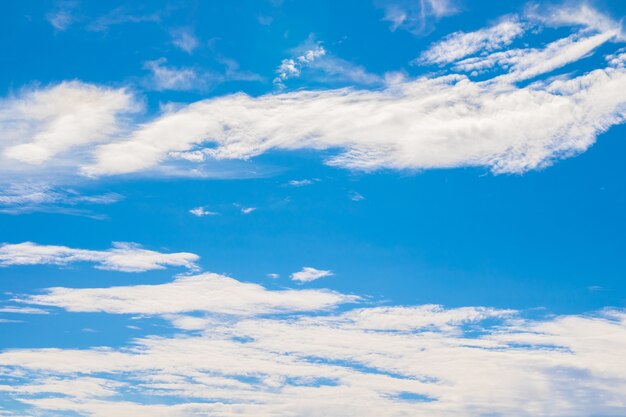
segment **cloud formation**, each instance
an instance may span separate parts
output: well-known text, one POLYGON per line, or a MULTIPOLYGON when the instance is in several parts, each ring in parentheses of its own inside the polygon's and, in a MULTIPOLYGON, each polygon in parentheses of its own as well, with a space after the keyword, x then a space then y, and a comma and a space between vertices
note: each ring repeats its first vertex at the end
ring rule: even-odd
POLYGON ((157 269, 163 269, 167 267, 182 267, 193 270, 199 269, 195 262, 200 258, 195 254, 183 252, 175 253, 164 253, 143 249, 139 245, 131 243, 116 242, 111 249, 103 251, 71 248, 65 246, 41 245, 31 242, 26 242, 17 244, 0 244, 0 266, 49 265, 67 265, 80 262, 86 262, 95 264, 95 268, 100 269, 127 272, 140 272, 157 269))
MULTIPOLYGON (((592 9, 582 8, 567 12, 552 12, 542 19, 532 19, 534 25, 569 25, 575 32, 541 47, 498 50, 509 45, 531 23, 530 13, 523 18, 508 15, 489 27, 476 32, 454 33, 422 55, 432 63, 444 63, 449 74, 399 79, 375 89, 352 88, 283 92, 252 97, 241 93, 211 98, 184 105, 165 106, 161 114, 138 123, 129 123, 141 100, 125 89, 114 89, 73 82, 23 92, 0 103, 1 144, 0 152, 3 171, 26 173, 43 169, 63 170, 93 177, 144 172, 180 172, 181 167, 224 159, 246 159, 277 150, 315 149, 331 151, 327 164, 355 170, 485 167, 496 173, 520 173, 548 166, 556 160, 578 155, 594 143, 598 135, 624 120, 626 97, 626 72, 616 51, 606 67, 523 85, 519 82, 534 79, 588 56, 601 45, 622 40, 620 25, 606 17, 594 24, 592 9), (495 70, 492 78, 475 81, 472 74, 495 70)), ((299 74, 300 65, 334 65, 320 45, 280 69, 278 78, 299 74)), ((174 84, 186 83, 184 76, 174 75, 174 84)))

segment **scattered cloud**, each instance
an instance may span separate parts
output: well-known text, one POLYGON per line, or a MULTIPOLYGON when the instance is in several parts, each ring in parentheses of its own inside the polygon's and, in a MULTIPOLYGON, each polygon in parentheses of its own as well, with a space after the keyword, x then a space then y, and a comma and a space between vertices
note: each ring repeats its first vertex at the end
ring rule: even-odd
POLYGON ((79 262, 86 262, 95 264, 95 268, 100 269, 127 272, 141 272, 168 267, 184 267, 191 270, 199 269, 195 263, 199 258, 196 254, 182 252, 170 254, 147 250, 136 244, 116 242, 111 249, 104 251, 71 248, 63 246, 41 245, 30 242, 15 244, 0 244, 0 266, 4 267, 13 266, 36 265, 67 265, 79 262))
POLYGON ((530 415, 572 416, 622 415, 625 410, 626 368, 621 359, 626 348, 626 315, 623 310, 606 310, 588 315, 551 316, 530 320, 517 311, 473 306, 447 309, 437 305, 356 307, 333 310, 338 304, 355 302, 354 297, 323 290, 272 290, 213 274, 180 278, 170 284, 101 288, 50 288, 42 294, 22 297, 21 301, 66 309, 71 312, 104 312, 110 314, 138 314, 165 318, 177 331, 171 336, 145 336, 120 347, 13 349, 0 353, 0 390, 23 407, 27 414, 76 413, 100 417, 114 414, 188 417, 200 415, 317 415, 349 417, 402 416, 421 414, 437 417, 496 415, 523 417, 530 415))
POLYGON ((248 214, 252 213, 252 212, 257 210, 257 208, 255 207, 241 207, 241 213, 244 214, 248 214))
POLYGON ((319 270, 315 268, 309 267, 303 267, 302 270, 291 274, 290 277, 293 281, 304 282, 310 282, 324 277, 328 277, 334 274, 329 270, 319 270))
POLYGON ((296 187, 301 187, 310 185, 314 184, 314 180, 307 179, 304 179, 300 180, 290 180, 288 183, 289 186, 296 187))
POLYGON ((361 194, 357 192, 353 191, 349 193, 349 196, 350 200, 355 201, 361 201, 365 199, 365 197, 361 194))
POLYGON ((199 207, 189 210, 189 212, 195 216, 199 217, 212 216, 218 215, 219 213, 213 211, 209 211, 204 207, 199 207))

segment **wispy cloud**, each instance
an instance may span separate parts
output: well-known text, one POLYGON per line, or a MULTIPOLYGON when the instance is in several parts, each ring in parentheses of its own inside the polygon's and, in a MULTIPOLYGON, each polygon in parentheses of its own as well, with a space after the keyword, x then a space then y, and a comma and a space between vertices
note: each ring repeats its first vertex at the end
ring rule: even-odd
POLYGON ((91 21, 86 27, 87 30, 98 32, 103 32, 108 30, 113 26, 125 24, 150 23, 157 23, 161 21, 161 16, 159 12, 144 13, 144 12, 132 10, 129 6, 122 5, 91 21))
POLYGON ((497 23, 489 27, 472 32, 456 32, 446 36, 443 40, 436 43, 423 53, 416 63, 425 63, 444 64, 456 61, 469 55, 472 55, 478 52, 486 52, 500 49, 512 43, 514 39, 522 35, 525 31, 525 25, 521 22, 517 16, 507 16, 497 23))
POLYGON ((35 265, 67 265, 82 262, 95 264, 95 268, 100 269, 127 272, 141 272, 169 267, 182 267, 192 270, 198 270, 196 262, 199 258, 196 254, 183 252, 177 253, 163 253, 144 249, 138 244, 116 242, 111 249, 101 251, 97 250, 77 249, 64 246, 42 245, 30 242, 15 244, 7 243, 0 245, 0 267, 35 265))
POLYGON ((383 20, 390 23, 390 28, 393 32, 398 29, 402 29, 418 35, 431 31, 437 21, 444 17, 453 15, 460 12, 455 0, 375 0, 375 4, 384 11, 384 15, 383 20))
POLYGON ((45 17, 48 22, 52 25, 55 30, 64 31, 68 29, 77 20, 76 11, 78 4, 72 1, 58 1, 54 9, 47 13, 45 17))
POLYGON ((186 53, 191 54, 198 47, 200 43, 196 36, 191 28, 176 28, 169 31, 172 38, 172 44, 186 53))
POLYGON ((148 61, 144 63, 144 68, 150 71, 151 75, 147 79, 147 86, 152 89, 160 91, 170 90, 187 91, 193 90, 198 91, 207 91, 222 83, 233 81, 259 81, 262 79, 258 75, 247 71, 240 70, 237 62, 231 59, 222 58, 218 58, 218 62, 224 67, 220 72, 193 67, 178 67, 167 65, 167 61, 164 57, 156 60, 148 61))
POLYGON ((19 214, 37 212, 51 212, 80 215, 90 217, 98 218, 99 214, 83 207, 97 205, 107 205, 116 203, 122 200, 123 196, 117 193, 91 194, 85 194, 76 190, 56 187, 46 184, 25 182, 20 185, 12 185, 5 187, 0 187, 0 213, 19 214))

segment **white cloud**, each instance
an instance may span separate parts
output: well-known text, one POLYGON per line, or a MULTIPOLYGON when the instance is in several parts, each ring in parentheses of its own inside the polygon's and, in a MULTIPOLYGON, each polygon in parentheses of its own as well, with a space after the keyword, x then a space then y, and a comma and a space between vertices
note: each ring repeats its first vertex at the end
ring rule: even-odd
POLYGON ((172 44, 186 53, 191 54, 199 46, 199 42, 193 32, 190 28, 179 28, 169 31, 172 38, 172 44))
POLYGON ((70 288, 48 288, 43 295, 35 295, 19 300, 24 303, 60 307, 72 312, 103 312, 119 314, 156 314, 160 315, 190 312, 202 312, 233 315, 251 315, 322 310, 331 308, 339 304, 356 301, 356 297, 348 296, 327 290, 290 290, 270 291, 257 284, 240 282, 232 278, 217 274, 207 273, 202 275, 179 277, 171 283, 156 285, 121 286, 117 287, 76 289, 70 288))
POLYGON ((447 36, 441 41, 434 44, 426 51, 421 56, 415 63, 424 63, 445 64, 456 61, 467 56, 480 52, 487 52, 500 49, 505 46, 509 45, 513 40, 523 34, 525 30, 525 25, 519 21, 518 16, 511 16, 503 19, 490 27, 472 32, 456 32, 447 36))
POLYGON ((303 267, 302 270, 291 274, 290 277, 293 281, 304 282, 309 282, 325 277, 331 276, 334 274, 328 270, 319 270, 315 268, 309 267, 303 267))
POLYGON ((199 217, 210 216, 214 216, 220 214, 218 213, 213 211, 209 211, 204 207, 199 207, 189 210, 189 212, 195 216, 199 217))
POLYGON ((241 213, 244 214, 249 214, 258 209, 254 207, 241 207, 241 213))
POLYGON ((463 76, 451 76, 432 79, 421 78, 379 91, 341 89, 311 92, 302 91, 254 98, 241 94, 202 101, 163 116, 138 128, 128 139, 101 146, 95 151, 95 163, 84 168, 89 175, 116 174, 134 172, 152 167, 167 158, 168 152, 183 152, 210 140, 215 146, 201 151, 206 157, 219 159, 248 158, 276 149, 345 149, 329 160, 330 164, 354 169, 369 170, 381 168, 418 169, 470 166, 488 166, 495 172, 518 173, 547 166, 553 159, 571 156, 583 151, 595 141, 596 136, 623 119, 623 105, 626 101, 626 70, 607 68, 571 80, 571 85, 579 88, 556 94, 553 84, 528 86, 520 88, 508 85, 471 82, 463 76))
POLYGON ((10 170, 16 162, 22 164, 40 165, 60 154, 77 147, 93 144, 111 139, 124 125, 119 115, 137 111, 139 108, 132 94, 126 89, 111 89, 73 81, 41 89, 24 90, 19 96, 6 98, 0 101, 0 152, 3 163, 7 163, 10 170))
POLYGON ((198 268, 195 263, 199 258, 196 254, 182 252, 176 253, 163 253, 147 250, 136 244, 115 242, 112 249, 102 251, 70 248, 65 246, 41 245, 30 242, 15 244, 0 244, 0 266, 41 265, 66 265, 79 262, 85 262, 94 263, 96 268, 101 269, 128 272, 141 272, 149 270, 160 269, 170 266, 183 267, 194 270, 198 268))

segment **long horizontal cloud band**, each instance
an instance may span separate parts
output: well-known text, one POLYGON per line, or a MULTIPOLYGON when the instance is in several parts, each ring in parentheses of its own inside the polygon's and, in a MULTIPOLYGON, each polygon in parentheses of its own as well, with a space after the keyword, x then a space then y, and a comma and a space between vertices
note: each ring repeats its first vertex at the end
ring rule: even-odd
MULTIPOLYGON (((327 163, 352 169, 405 168, 440 168, 466 166, 486 166, 497 172, 517 173, 545 166, 555 159, 578 154, 594 143, 597 135, 624 120, 626 97, 626 69, 607 67, 570 80, 559 80, 545 85, 520 88, 508 84, 473 82, 463 76, 449 76, 432 79, 422 78, 377 91, 345 89, 268 95, 255 98, 242 94, 200 101, 131 128, 127 136, 112 135, 92 152, 82 146, 87 142, 102 142, 102 135, 90 137, 89 131, 73 134, 57 130, 58 121, 68 118, 64 111, 56 109, 34 128, 30 119, 15 121, 21 130, 33 130, 33 135, 19 138, 23 143, 3 147, 2 154, 9 170, 17 161, 31 163, 33 169, 66 164, 91 176, 139 172, 176 159, 195 161, 230 158, 248 158, 276 149, 338 149, 339 153, 327 163), (65 156, 57 160, 53 156, 64 152, 65 156), (32 155, 43 156, 34 161, 32 155)), ((52 87, 25 101, 55 99, 70 92, 79 102, 82 90, 99 91, 105 96, 113 94, 110 90, 75 82, 52 87)), ((120 107, 95 110, 95 116, 107 132, 122 129, 124 124, 114 117, 120 107)), ((123 89, 114 93, 122 96, 130 94, 123 89)), ((84 102, 79 107, 89 106, 91 102, 84 102)))

